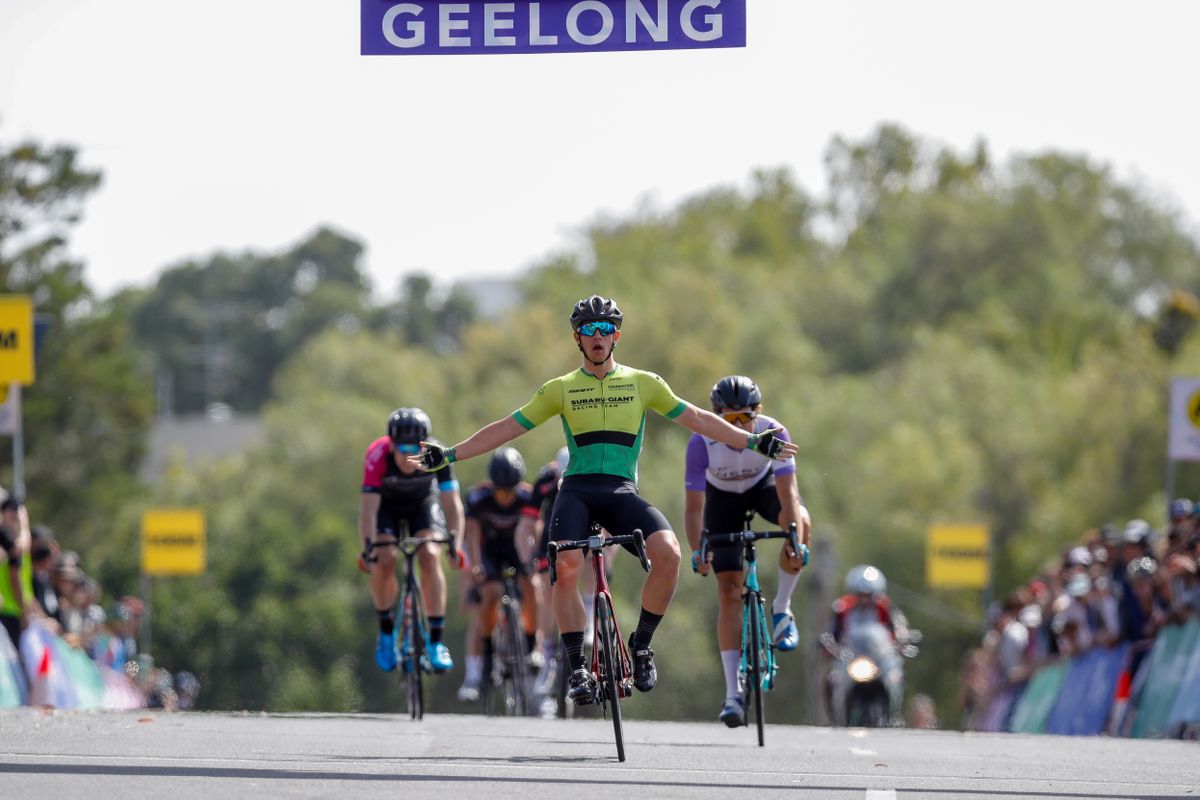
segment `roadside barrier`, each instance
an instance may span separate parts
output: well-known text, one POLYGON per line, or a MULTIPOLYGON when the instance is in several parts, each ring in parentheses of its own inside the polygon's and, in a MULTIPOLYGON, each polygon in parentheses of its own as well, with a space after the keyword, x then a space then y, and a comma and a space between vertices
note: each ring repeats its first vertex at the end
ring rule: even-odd
POLYGON ((14 649, 6 636, 0 643, 0 706, 9 708, 21 705, 48 706, 56 708, 126 710, 140 708, 146 705, 144 696, 125 674, 94 661, 82 650, 73 646, 35 621, 22 632, 19 652, 14 649))
POLYGON ((1183 626, 1168 626, 1161 630, 1132 678, 1126 673, 1133 647, 1127 643, 1111 648, 1094 648, 1070 659, 1042 666, 1023 686, 1005 687, 993 697, 983 717, 982 730, 1071 735, 1097 735, 1108 732, 1140 738, 1181 737, 1200 728, 1200 621, 1192 620, 1183 626))

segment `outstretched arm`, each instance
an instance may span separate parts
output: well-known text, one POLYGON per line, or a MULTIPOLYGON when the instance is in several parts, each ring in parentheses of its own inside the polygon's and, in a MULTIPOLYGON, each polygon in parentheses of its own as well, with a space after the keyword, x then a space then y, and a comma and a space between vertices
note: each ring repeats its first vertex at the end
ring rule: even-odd
POLYGON ((686 409, 674 421, 702 436, 719 441, 732 447, 742 449, 753 448, 762 452, 761 443, 768 438, 779 445, 778 449, 769 455, 779 460, 784 460, 795 455, 798 449, 794 443, 780 441, 771 436, 772 431, 753 434, 727 422, 719 416, 709 411, 701 409, 689 403, 685 403, 686 409))
MULTIPOLYGON (((518 437, 527 431, 511 415, 486 425, 461 443, 451 448, 440 448, 445 455, 445 461, 452 462, 465 460, 491 451, 518 437)), ((409 456, 408 461, 421 469, 433 470, 443 466, 439 460, 431 464, 428 459, 429 451, 434 448, 427 443, 423 443, 427 449, 420 454, 409 456)))

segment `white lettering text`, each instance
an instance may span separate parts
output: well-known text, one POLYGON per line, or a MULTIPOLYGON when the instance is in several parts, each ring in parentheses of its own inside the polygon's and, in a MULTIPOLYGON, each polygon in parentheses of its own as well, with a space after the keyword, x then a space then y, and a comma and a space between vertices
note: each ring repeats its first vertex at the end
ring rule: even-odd
POLYGON ((382 29, 384 37, 392 46, 400 48, 410 48, 423 46, 425 39, 425 23, 420 20, 409 21, 406 26, 409 35, 404 37, 397 35, 395 28, 395 21, 400 14, 420 15, 422 7, 412 3, 400 3, 388 9, 382 20, 382 29))
POLYGON ((510 35, 500 35, 499 31, 512 31, 514 26, 514 20, 510 18, 506 19, 497 19, 497 13, 514 14, 515 3, 487 3, 484 7, 484 46, 514 46, 516 42, 515 37, 510 35))
POLYGON ((657 18, 651 18, 649 12, 645 9, 642 0, 627 0, 626 9, 626 43, 636 43, 636 22, 640 21, 653 40, 657 42, 665 42, 667 38, 666 16, 667 12, 667 0, 658 0, 657 7, 657 18))
POLYGON ((579 44, 586 45, 600 44, 608 39, 614 27, 614 20, 610 9, 598 0, 585 0, 572 6, 568 12, 566 22, 568 34, 572 40, 579 44), (600 31, 595 34, 589 35, 583 34, 579 27, 579 17, 586 11, 592 11, 601 15, 602 23, 600 31))
POLYGON ((465 18, 454 18, 455 14, 464 15, 469 13, 469 3, 449 3, 439 5, 439 47, 466 47, 470 45, 470 36, 458 36, 454 35, 456 31, 464 31, 468 29, 469 20, 465 18))
POLYGON ((692 22, 695 10, 701 6, 715 10, 720 4, 721 0, 688 0, 681 12, 680 17, 681 26, 686 36, 694 41, 700 42, 717 40, 722 36, 723 28, 723 16, 719 13, 704 14, 703 18, 708 27, 702 31, 697 29, 692 22))
POLYGON ((540 2, 530 2, 530 44, 533 46, 553 46, 558 44, 558 35, 544 35, 541 33, 540 2))

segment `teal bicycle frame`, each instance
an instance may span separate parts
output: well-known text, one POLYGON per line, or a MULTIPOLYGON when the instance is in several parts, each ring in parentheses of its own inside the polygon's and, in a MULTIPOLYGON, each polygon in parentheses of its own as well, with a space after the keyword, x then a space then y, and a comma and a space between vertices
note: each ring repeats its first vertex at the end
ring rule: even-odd
POLYGON ((759 746, 765 746, 764 719, 762 693, 774 688, 778 665, 775 657, 773 636, 767 621, 764 601, 758 577, 755 541, 762 539, 787 539, 796 553, 807 563, 808 555, 807 546, 799 544, 796 523, 790 524, 788 531, 755 531, 750 529, 752 514, 746 519, 746 529, 739 532, 713 534, 703 530, 700 560, 706 563, 710 543, 738 543, 742 545, 746 564, 743 594, 743 613, 739 678, 744 691, 753 696, 753 705, 759 746))

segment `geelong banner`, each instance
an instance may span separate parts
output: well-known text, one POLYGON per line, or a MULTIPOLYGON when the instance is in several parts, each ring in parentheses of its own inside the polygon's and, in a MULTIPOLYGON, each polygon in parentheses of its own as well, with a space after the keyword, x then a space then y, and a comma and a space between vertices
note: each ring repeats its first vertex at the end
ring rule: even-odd
POLYGON ((426 0, 361 0, 361 54, 366 55, 425 55, 448 54, 546 53, 601 51, 634 51, 744 47, 746 43, 746 0, 519 0, 513 2, 426 0))

